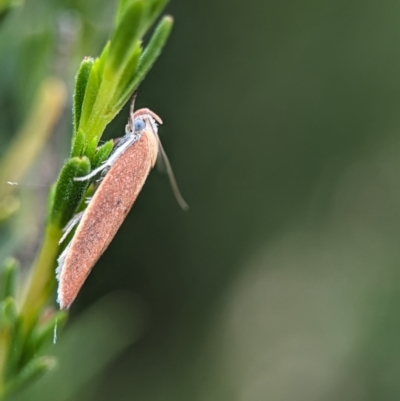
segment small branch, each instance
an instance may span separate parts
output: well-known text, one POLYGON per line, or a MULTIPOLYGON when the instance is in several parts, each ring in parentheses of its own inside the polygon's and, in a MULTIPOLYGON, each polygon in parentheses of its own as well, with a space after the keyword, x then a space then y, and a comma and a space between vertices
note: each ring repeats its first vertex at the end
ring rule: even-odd
POLYGON ((46 229, 44 241, 41 250, 35 263, 31 271, 31 275, 27 281, 26 286, 25 295, 22 303, 21 316, 25 329, 29 329, 38 317, 38 312, 47 304, 55 285, 55 264, 58 253, 59 247, 58 243, 62 235, 62 230, 53 224, 49 224, 46 229))

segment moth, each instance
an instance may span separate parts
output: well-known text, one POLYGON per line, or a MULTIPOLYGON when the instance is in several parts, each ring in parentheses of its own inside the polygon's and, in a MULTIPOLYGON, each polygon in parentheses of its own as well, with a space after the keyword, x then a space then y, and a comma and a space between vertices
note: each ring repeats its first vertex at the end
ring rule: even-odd
POLYGON ((76 182, 89 180, 102 171, 103 178, 93 197, 89 200, 87 208, 72 219, 64 230, 60 243, 64 241, 73 228, 78 225, 72 239, 58 258, 58 266, 56 270, 56 276, 58 281, 57 300, 61 309, 68 309, 72 304, 93 267, 108 246, 126 217, 140 192, 150 172, 159 157, 163 160, 173 191, 178 202, 184 210, 188 207, 179 190, 169 162, 158 135, 158 124, 162 124, 162 120, 157 114, 146 108, 133 111, 134 100, 133 99, 127 125, 125 131, 125 136, 118 142, 108 159, 99 167, 86 176, 75 178, 76 182))

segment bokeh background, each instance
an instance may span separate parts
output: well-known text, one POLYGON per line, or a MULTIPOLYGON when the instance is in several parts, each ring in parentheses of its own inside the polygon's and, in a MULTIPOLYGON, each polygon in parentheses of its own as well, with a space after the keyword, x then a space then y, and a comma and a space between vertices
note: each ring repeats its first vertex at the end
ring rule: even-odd
MULTIPOLYGON (((71 310, 69 326, 59 337, 60 369, 23 396, 28 400, 132 400, 345 401, 396 400, 400 399, 400 2, 387 0, 307 1, 214 0, 192 1, 172 0, 166 9, 177 21, 167 47, 139 90, 138 107, 150 107, 165 120, 159 132, 190 210, 185 213, 176 205, 165 175, 152 172, 137 202, 113 242, 91 274, 71 310)), ((98 55, 111 30, 115 1, 88 0, 78 1, 31 0, 13 9, 0 25, 0 142, 2 154, 28 112, 40 81, 51 74, 64 80, 70 89, 66 112, 24 183, 49 184, 56 177, 69 148, 71 125, 71 96, 74 74, 83 55, 98 55)), ((10 253, 18 255, 27 269, 40 240, 45 208, 40 188, 21 187, 22 211, 2 235, 2 257, 10 253)), ((121 136, 127 116, 126 108, 107 129, 104 139, 121 136)))

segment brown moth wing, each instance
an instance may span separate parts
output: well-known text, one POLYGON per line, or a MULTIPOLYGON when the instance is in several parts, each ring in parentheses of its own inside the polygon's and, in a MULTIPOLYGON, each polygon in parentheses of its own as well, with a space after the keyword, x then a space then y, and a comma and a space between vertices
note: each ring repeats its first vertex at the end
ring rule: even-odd
POLYGON ((139 194, 154 163, 158 150, 154 134, 144 131, 140 139, 126 150, 109 170, 90 202, 80 222, 67 252, 59 277, 58 298, 61 309, 69 308, 79 291, 94 265, 108 246, 118 230, 139 194))

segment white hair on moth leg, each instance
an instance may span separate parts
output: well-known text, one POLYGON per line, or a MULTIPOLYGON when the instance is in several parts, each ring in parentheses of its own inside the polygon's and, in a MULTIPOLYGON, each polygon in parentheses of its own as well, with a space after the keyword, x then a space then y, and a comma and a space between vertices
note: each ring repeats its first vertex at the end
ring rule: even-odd
POLYGON ((60 281, 60 277, 63 269, 65 260, 67 256, 69 250, 71 246, 71 241, 57 259, 58 265, 56 269, 56 278, 59 282, 60 281))
MULTIPOLYGON (((65 240, 68 235, 77 224, 79 223, 83 216, 84 212, 84 210, 73 217, 67 224, 64 228, 63 230, 64 234, 63 235, 59 241, 59 245, 60 244, 65 240)), ((89 200, 90 201, 91 197, 89 200)))
POLYGON ((126 134, 114 149, 108 159, 104 161, 101 165, 92 171, 87 175, 80 177, 75 177, 73 181, 86 181, 90 179, 105 169, 112 167, 119 158, 131 145, 139 140, 141 136, 141 132, 140 134, 133 133, 133 134, 126 134))

